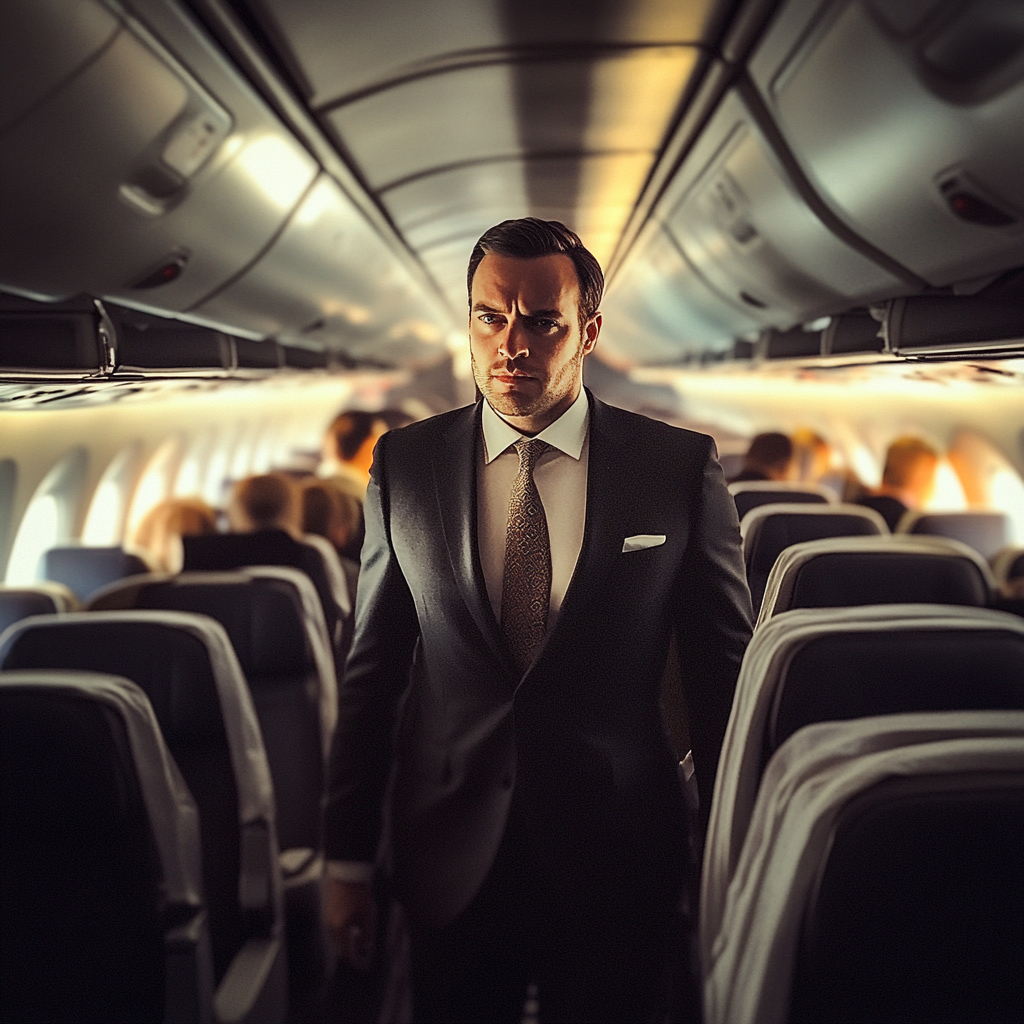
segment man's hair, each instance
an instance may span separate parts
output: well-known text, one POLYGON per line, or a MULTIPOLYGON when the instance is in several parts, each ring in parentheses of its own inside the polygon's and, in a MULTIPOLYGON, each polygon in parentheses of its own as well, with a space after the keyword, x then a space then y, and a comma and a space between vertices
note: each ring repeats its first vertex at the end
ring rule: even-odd
POLYGON ((229 521, 234 530, 241 531, 277 528, 288 530, 297 527, 301 513, 297 488, 290 478, 279 472, 245 478, 235 485, 228 508, 229 521))
POLYGON ((598 310, 604 289, 604 275, 596 258, 587 250, 578 236, 559 221, 547 221, 532 217, 504 221, 486 231, 473 248, 468 265, 467 284, 470 306, 473 279, 480 262, 489 254, 521 259, 531 259, 560 254, 567 255, 572 261, 576 271, 580 292, 578 315, 581 330, 598 310))
POLYGON ((935 449, 921 439, 911 436, 904 436, 893 442, 888 448, 882 478, 883 484, 895 487, 905 487, 910 485, 919 467, 924 462, 934 467, 938 460, 938 454, 935 449))
POLYGON ((745 466, 749 468, 765 469, 782 466, 790 462, 793 456, 793 443, 787 435, 777 432, 767 432, 755 436, 751 442, 744 461, 745 466))

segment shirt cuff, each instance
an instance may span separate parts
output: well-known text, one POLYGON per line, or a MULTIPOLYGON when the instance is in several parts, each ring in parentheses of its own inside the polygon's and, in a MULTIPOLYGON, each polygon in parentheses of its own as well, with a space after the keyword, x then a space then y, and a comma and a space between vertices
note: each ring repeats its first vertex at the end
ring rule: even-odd
POLYGON ((374 870, 374 864, 370 862, 328 860, 325 865, 325 879, 353 883, 368 883, 372 881, 374 870))

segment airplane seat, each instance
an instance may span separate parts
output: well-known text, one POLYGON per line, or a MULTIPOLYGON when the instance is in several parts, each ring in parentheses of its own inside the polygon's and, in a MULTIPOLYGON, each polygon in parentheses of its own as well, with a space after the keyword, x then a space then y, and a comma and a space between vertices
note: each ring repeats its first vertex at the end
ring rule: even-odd
POLYGON ((860 506, 845 504, 828 505, 785 503, 760 505, 751 510, 741 519, 741 529, 748 582, 754 611, 759 611, 771 569, 779 555, 788 547, 797 543, 830 537, 887 535, 890 531, 878 512, 860 506))
POLYGON ((740 520, 753 508, 766 504, 790 503, 813 504, 829 504, 835 501, 833 494, 827 488, 812 484, 803 484, 774 481, 739 481, 728 485, 729 492, 733 496, 740 520))
POLYGON ((124 678, 81 672, 0 672, 0 891, 4 913, 0 914, 0 1021, 207 1021, 213 1019, 213 974, 203 894, 198 814, 194 801, 168 751, 148 699, 137 686, 124 678))
POLYGON ((797 608, 820 607, 841 607, 894 603, 948 604, 985 607, 992 603, 996 583, 987 564, 971 547, 944 538, 906 535, 900 536, 830 538, 796 544, 782 551, 770 572, 759 617, 759 624, 776 615, 797 608))
POLYGON ((1009 581, 1024 578, 1024 546, 1006 546, 995 553, 991 558, 991 565, 993 574, 998 584, 1003 584, 1009 581))
POLYGON ((208 617, 177 612, 129 611, 93 612, 25 619, 0 636, 0 669, 76 669, 120 675, 136 683, 150 700, 165 741, 197 805, 200 818, 204 890, 207 902, 216 989, 214 1000, 218 1019, 255 1022, 282 1021, 287 1009, 287 982, 283 951, 281 881, 277 855, 273 788, 257 718, 238 661, 222 626, 208 617))
POLYGON ((0 585, 0 633, 17 621, 34 615, 55 614, 77 610, 81 607, 74 594, 62 584, 42 582, 29 586, 8 587, 0 585))
POLYGON ((187 572, 160 580, 138 579, 112 585, 91 601, 90 610, 139 609, 183 611, 208 615, 221 623, 230 638, 249 687, 265 745, 275 792, 277 834, 283 878, 288 935, 290 987, 294 994, 318 982, 326 968, 327 957, 319 909, 323 859, 321 804, 326 788, 326 766, 337 713, 337 691, 334 666, 319 600, 307 575, 288 567, 256 567, 225 573, 187 572))
POLYGON ((300 542, 283 530, 269 529, 250 533, 234 533, 183 537, 183 571, 222 571, 254 566, 287 566, 301 570, 311 579, 320 600, 335 659, 336 670, 343 667, 352 633, 352 609, 344 574, 336 552, 324 538, 305 538, 300 542))
POLYGON ((43 556, 42 575, 45 580, 61 583, 70 589, 80 602, 86 602, 97 591, 116 580, 138 574, 154 572, 157 568, 144 553, 128 551, 120 547, 91 547, 75 545, 48 549, 43 556))
POLYGON ((843 608, 796 609, 774 617, 757 629, 744 657, 720 760, 706 843, 701 902, 701 941, 705 955, 719 926, 724 897, 751 824, 752 809, 773 756, 789 738, 811 724, 914 712, 1024 711, 1024 622, 1011 615, 990 609, 940 605, 894 604, 843 608))
POLYGON ((956 512, 920 512, 908 511, 901 519, 895 532, 902 534, 921 534, 946 537, 966 544, 976 550, 984 559, 989 559, 1010 542, 1011 528, 1009 517, 1004 512, 971 510, 956 512))
POLYGON ((784 743, 770 763, 705 972, 705 1019, 708 1024, 800 1024, 824 1021, 1011 1021, 1024 1016, 1024 973, 1020 969, 1020 923, 1024 914, 1024 712, 938 712, 809 725, 784 743))

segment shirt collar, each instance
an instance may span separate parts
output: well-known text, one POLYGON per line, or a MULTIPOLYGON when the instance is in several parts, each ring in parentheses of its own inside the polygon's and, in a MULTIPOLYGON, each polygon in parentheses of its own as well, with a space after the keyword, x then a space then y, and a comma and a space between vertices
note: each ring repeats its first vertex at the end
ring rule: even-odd
MULTIPOLYGON (((589 405, 585 391, 581 386, 579 395, 572 405, 557 419, 536 436, 548 444, 578 461, 580 457, 587 432, 589 417, 589 405)), ((512 445, 526 437, 508 423, 484 399, 482 414, 485 464, 488 464, 512 445)))

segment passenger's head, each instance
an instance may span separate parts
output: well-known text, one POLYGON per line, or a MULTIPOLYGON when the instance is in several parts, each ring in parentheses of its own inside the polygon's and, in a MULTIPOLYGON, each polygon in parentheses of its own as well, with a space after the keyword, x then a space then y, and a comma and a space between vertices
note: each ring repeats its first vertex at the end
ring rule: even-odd
POLYGON ((791 474, 795 480, 805 483, 817 483, 829 472, 832 459, 832 449, 826 440, 813 430, 802 428, 795 431, 792 437, 793 451, 791 474))
POLYGON ((282 473, 271 473, 247 478, 236 483, 233 489, 227 511, 230 528, 236 532, 252 532, 265 529, 282 529, 294 535, 301 533, 301 517, 298 487, 292 479, 282 473))
POLYGON ((783 481, 789 478, 793 456, 793 443, 787 435, 777 432, 768 432, 755 435, 744 458, 744 470, 762 473, 771 480, 783 481))
POLYGON ((362 514, 360 503, 349 493, 334 485, 330 479, 314 479, 306 480, 301 486, 302 528, 304 533, 326 537, 337 549, 346 548, 358 531, 362 514))
POLYGON ((181 538, 185 536, 201 536, 216 533, 216 512, 200 498, 174 498, 163 501, 150 510, 139 524, 132 539, 132 544, 148 552, 162 569, 172 572, 180 571, 182 563, 181 538))
POLYGON ((381 435, 387 431, 388 425, 381 414, 362 411, 348 411, 338 415, 329 425, 325 434, 322 451, 324 467, 330 471, 342 466, 346 466, 368 476, 374 446, 381 435))
POLYGON ((882 490, 894 495, 910 508, 917 509, 925 504, 933 492, 939 457, 935 449, 918 437, 904 436, 893 442, 888 448, 882 477, 882 490))
POLYGON ((521 430, 534 433, 561 414, 580 393, 583 357, 595 348, 602 321, 598 309, 605 281, 599 264, 576 234, 559 222, 526 218, 502 222, 483 234, 472 251, 467 274, 470 309, 470 345, 475 381, 489 404, 521 430))

